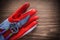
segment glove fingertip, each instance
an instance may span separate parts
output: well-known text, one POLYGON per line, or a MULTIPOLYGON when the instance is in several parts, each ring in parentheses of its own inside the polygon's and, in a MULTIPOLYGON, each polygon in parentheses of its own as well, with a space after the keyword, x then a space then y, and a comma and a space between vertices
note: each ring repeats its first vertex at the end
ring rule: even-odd
POLYGON ((34 16, 32 15, 36 14, 37 10, 35 9, 30 9, 29 12, 30 16, 34 16))

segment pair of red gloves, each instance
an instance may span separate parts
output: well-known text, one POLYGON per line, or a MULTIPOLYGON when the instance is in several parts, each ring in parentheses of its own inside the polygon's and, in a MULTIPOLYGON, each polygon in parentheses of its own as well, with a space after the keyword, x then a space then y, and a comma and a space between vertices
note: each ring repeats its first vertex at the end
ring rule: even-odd
POLYGON ((10 17, 9 17, 4 21, 0 24, 0 40, 16 40, 22 37, 30 32, 37 26, 36 24, 37 24, 37 21, 36 20, 38 19, 38 16, 35 15, 33 15, 36 14, 37 11, 35 9, 31 9, 28 12, 27 9, 31 5, 27 2, 21 6, 17 11, 13 13, 10 17), (27 11, 27 12, 26 11, 27 11))

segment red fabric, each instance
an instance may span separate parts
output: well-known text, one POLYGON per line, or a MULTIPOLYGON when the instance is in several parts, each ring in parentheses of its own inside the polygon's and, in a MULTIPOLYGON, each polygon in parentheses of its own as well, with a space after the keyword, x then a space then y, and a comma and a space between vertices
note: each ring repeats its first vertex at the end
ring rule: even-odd
MULTIPOLYGON (((24 4, 15 12, 8 18, 8 21, 12 23, 15 22, 17 22, 23 19, 27 16, 30 15, 30 18, 25 25, 22 26, 22 28, 19 28, 19 32, 16 34, 12 35, 12 37, 8 40, 17 40, 19 38, 27 31, 35 25, 37 24, 36 20, 38 19, 38 16, 33 16, 37 11, 34 9, 28 10, 30 11, 25 12, 29 6, 30 4, 27 2, 24 4)), ((9 30, 7 31, 2 35, 5 37, 6 37, 12 32, 9 30)))
POLYGON ((19 17, 17 16, 19 16, 26 11, 30 4, 27 2, 26 3, 22 5, 19 9, 12 14, 8 19, 10 22, 13 22, 13 17, 15 19, 19 17))

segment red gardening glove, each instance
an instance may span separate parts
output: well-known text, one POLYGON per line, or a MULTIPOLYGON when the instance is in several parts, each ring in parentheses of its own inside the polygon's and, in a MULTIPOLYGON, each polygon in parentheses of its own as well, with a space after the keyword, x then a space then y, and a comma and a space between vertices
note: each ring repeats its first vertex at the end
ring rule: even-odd
MULTIPOLYGON (((34 9, 32 9, 26 12, 27 8, 31 5, 27 2, 21 6, 17 11, 12 14, 14 15, 11 15, 8 19, 9 22, 12 23, 18 22, 22 20, 28 16, 29 16, 29 18, 25 24, 23 25, 21 26, 23 27, 20 27, 18 32, 12 35, 9 39, 10 40, 16 40, 20 38, 30 32, 36 27, 37 21, 36 21, 38 18, 38 16, 33 16, 37 11, 34 9)), ((10 30, 10 29, 4 33, 3 36, 6 37, 11 33, 12 33, 10 30)), ((24 23, 24 22, 23 21, 23 23, 24 23)))

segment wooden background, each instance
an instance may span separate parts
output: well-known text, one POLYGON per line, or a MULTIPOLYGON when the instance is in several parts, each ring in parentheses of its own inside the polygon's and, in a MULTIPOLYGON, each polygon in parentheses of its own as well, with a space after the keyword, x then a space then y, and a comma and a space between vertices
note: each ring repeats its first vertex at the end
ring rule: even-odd
POLYGON ((59 40, 59 35, 60 37, 59 30, 60 30, 58 21, 59 21, 58 9, 58 5, 56 1, 52 0, 1 0, 0 3, 0 23, 4 20, 15 11, 23 4, 26 2, 30 2, 31 5, 28 10, 32 8, 34 8, 38 10, 37 14, 35 14, 39 16, 39 20, 36 21, 38 21, 38 25, 33 31, 22 38, 18 40, 56 40, 54 39, 59 40))

